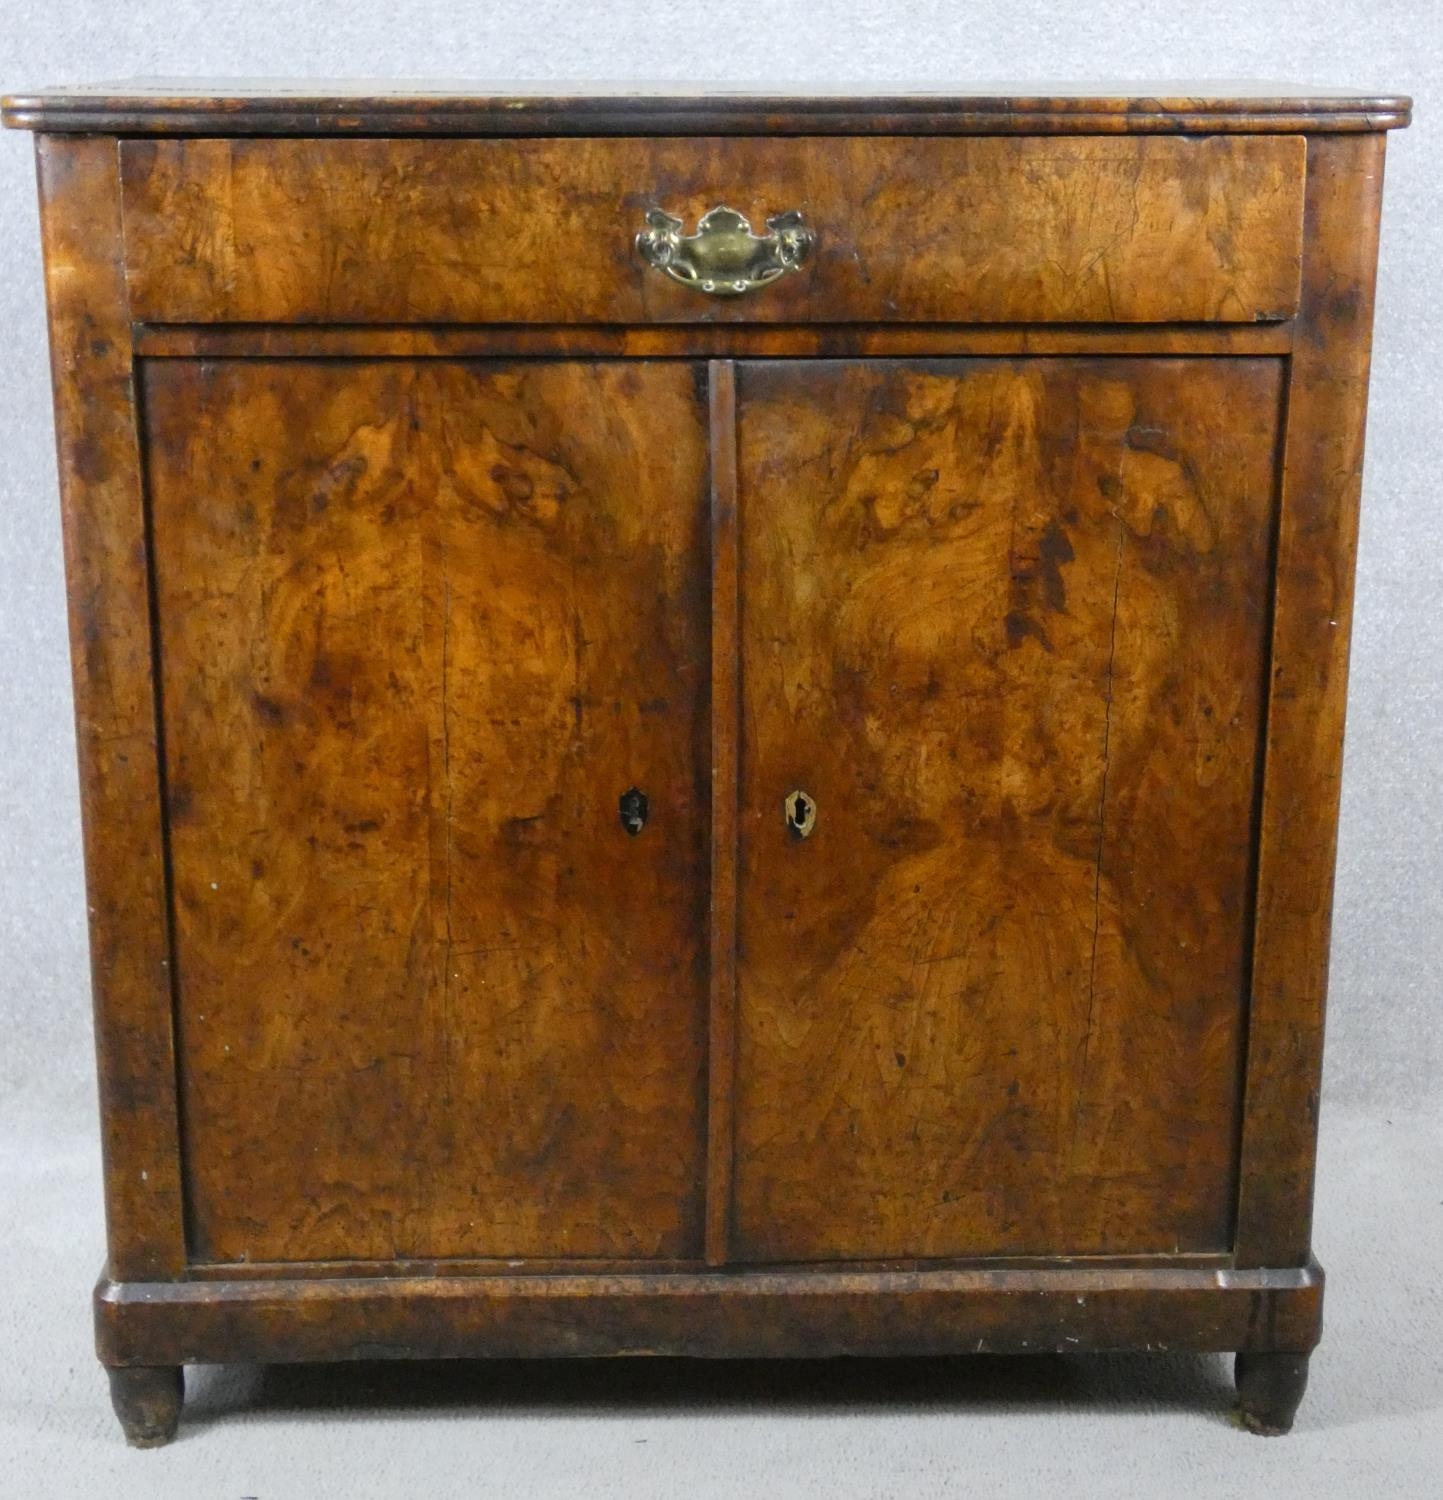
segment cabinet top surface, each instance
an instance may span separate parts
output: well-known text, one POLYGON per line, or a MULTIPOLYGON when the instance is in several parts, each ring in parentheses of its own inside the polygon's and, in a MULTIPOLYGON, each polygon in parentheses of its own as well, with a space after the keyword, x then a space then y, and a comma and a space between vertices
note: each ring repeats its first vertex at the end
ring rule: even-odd
POLYGON ((46 89, 0 99, 0 117, 7 126, 45 131, 159 135, 458 134, 494 135, 680 133, 1153 133, 1383 130, 1408 124, 1412 100, 1400 96, 1264 82, 994 83, 948 88, 940 84, 616 83, 153 79, 46 89))

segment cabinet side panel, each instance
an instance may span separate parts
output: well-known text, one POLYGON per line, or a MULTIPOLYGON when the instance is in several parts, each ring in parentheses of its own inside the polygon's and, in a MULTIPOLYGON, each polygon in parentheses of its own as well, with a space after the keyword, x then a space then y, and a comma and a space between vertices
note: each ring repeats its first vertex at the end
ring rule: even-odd
POLYGON ((41 136, 37 143, 77 729, 111 1275, 122 1278, 165 1278, 179 1273, 185 1259, 175 1082, 167 904, 144 499, 122 258, 117 143, 104 137, 69 139, 41 136))
POLYGON ((1241 1266, 1300 1265, 1308 1258, 1353 588, 1377 248, 1386 136, 1361 137, 1323 136, 1309 139, 1304 287, 1288 394, 1273 637, 1238 1219, 1237 1255, 1241 1266))

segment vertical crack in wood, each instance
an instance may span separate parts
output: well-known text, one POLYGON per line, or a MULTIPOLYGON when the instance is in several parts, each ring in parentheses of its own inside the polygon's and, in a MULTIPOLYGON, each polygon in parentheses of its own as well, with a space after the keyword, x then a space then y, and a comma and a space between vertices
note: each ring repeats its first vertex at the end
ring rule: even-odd
POLYGON ((1116 555, 1111 613, 1102 748, 1102 770, 1099 794, 1097 844, 1094 877, 1094 915, 1089 964, 1088 1004, 1074 1109, 1073 1152, 1077 1149, 1084 1109, 1089 1059, 1095 1016, 1097 959, 1100 936, 1102 867, 1105 845, 1107 792, 1110 763, 1110 738, 1114 691, 1118 617, 1126 528, 1122 518, 1118 515, 1116 555))
POLYGON ((733 1181, 734 1063, 736 1040, 736 988, 738 826, 740 707, 736 366, 725 359, 708 364, 710 451, 712 668, 711 675, 711 893, 707 1111, 707 1180, 705 1218, 705 1259, 711 1265, 724 1264, 729 1254, 733 1181))
POLYGON ((448 1106, 452 1098, 452 1051, 453 911, 453 841, 454 790, 449 741, 449 690, 451 593, 448 553, 444 534, 441 539, 442 587, 442 623, 440 690, 440 731, 443 775, 445 784, 444 845, 444 921, 442 1005, 442 1035, 443 1097, 448 1106))

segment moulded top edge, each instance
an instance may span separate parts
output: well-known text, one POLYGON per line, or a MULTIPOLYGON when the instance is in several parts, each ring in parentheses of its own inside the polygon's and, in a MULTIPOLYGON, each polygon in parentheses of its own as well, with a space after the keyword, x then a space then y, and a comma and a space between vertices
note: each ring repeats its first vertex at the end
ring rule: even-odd
POLYGON ((140 80, 18 93, 0 100, 2 123, 15 128, 107 134, 290 134, 939 133, 1218 132, 1380 130, 1405 126, 1411 117, 1411 99, 1399 96, 1266 82, 1067 84, 969 84, 963 92, 937 84, 853 83, 826 85, 671 83, 447 83, 431 81, 261 81, 140 80))

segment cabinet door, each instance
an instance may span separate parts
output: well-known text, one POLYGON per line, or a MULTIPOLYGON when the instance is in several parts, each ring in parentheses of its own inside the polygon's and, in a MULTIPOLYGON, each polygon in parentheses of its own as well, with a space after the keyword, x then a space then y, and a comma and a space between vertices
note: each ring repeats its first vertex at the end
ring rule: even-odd
POLYGON ((178 1036, 191 1254, 210 1262, 460 1257, 669 1258, 699 1253, 702 1215, 707 800, 706 391, 686 364, 162 360, 144 368, 176 942, 178 1036))
POLYGON ((743 693, 734 1254, 753 1260, 1222 1251, 1232 1233, 1281 367, 1274 359, 1042 359, 749 365, 740 374, 739 445, 743 693), (815 819, 805 838, 783 810, 795 790, 815 819))

